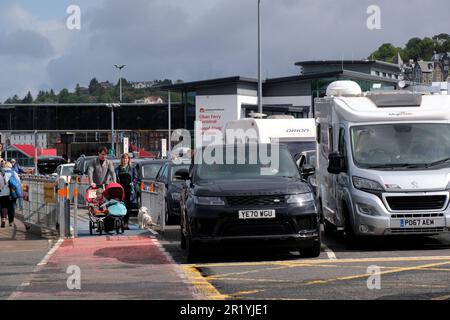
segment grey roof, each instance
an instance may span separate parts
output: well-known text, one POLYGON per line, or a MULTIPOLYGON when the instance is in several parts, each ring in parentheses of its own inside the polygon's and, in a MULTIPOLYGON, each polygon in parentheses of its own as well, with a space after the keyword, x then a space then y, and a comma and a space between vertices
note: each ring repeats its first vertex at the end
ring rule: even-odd
POLYGON ((418 61, 417 63, 422 72, 427 72, 425 73, 433 72, 434 70, 434 62, 430 61, 418 61))
POLYGON ((400 67, 396 64, 390 63, 378 60, 371 60, 365 59, 367 60, 318 60, 306 61, 296 62, 295 65, 298 66, 319 65, 329 65, 344 64, 344 66, 349 64, 362 65, 376 65, 394 68, 398 68, 400 67))

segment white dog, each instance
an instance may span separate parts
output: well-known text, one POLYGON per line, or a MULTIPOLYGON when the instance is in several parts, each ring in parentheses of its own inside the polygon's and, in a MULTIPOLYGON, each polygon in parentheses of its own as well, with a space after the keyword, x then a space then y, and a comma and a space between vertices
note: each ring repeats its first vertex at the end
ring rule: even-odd
POLYGON ((146 207, 142 207, 139 209, 138 218, 139 228, 142 229, 146 229, 151 227, 154 225, 151 217, 148 212, 148 210, 146 207))

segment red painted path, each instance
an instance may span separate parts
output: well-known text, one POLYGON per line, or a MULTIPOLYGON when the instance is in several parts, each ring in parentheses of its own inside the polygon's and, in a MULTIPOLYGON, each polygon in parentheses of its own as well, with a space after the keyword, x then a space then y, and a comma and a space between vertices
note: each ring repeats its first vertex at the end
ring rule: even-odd
POLYGON ((174 299, 195 299, 194 289, 185 279, 181 269, 166 256, 157 240, 150 236, 128 236, 97 236, 65 240, 50 258, 46 264, 39 267, 13 297, 17 299, 136 299, 169 300, 174 299), (70 290, 67 285, 67 280, 73 275, 66 272, 70 266, 78 266, 81 273, 81 289, 70 290))

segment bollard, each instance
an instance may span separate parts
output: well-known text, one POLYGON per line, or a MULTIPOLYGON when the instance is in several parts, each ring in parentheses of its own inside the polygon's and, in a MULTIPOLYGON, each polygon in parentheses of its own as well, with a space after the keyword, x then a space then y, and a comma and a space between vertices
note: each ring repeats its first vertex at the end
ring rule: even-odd
POLYGON ((69 204, 67 200, 68 195, 67 186, 66 182, 64 178, 60 178, 58 181, 58 201, 59 223, 59 230, 60 238, 65 238, 70 236, 70 209, 68 205, 69 204))

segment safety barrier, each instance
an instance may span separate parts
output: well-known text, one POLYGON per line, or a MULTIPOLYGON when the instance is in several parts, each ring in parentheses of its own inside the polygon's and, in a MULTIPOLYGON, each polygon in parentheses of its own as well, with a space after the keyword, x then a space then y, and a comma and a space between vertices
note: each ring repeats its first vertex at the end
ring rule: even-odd
POLYGON ((155 226, 152 228, 159 232, 163 233, 165 229, 167 217, 166 208, 166 192, 164 183, 158 182, 151 180, 143 180, 141 184, 141 206, 147 208, 149 213, 155 226))
POLYGON ((73 176, 71 177, 68 185, 69 191, 69 199, 71 203, 75 203, 75 198, 77 199, 77 203, 79 208, 84 208, 84 209, 88 207, 85 197, 87 190, 90 186, 86 175, 82 175, 84 176, 73 176))
POLYGON ((70 237, 70 208, 68 198, 68 190, 66 180, 50 176, 21 175, 23 197, 17 210, 17 214, 19 219, 21 218, 28 229, 33 226, 59 233, 60 237, 70 237))

